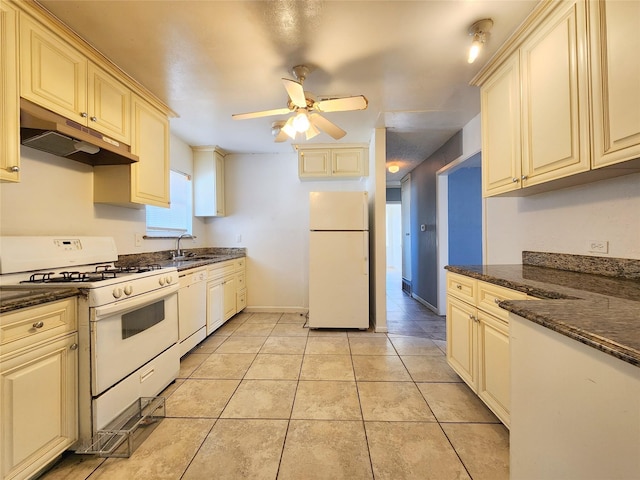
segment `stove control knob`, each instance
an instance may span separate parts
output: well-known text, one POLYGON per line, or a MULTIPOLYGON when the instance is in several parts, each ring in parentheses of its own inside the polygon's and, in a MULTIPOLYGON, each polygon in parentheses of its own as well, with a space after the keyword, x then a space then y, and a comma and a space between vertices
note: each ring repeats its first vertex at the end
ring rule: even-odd
POLYGON ((118 299, 122 296, 122 292, 123 293, 121 288, 114 288, 112 294, 114 298, 118 299))
POLYGON ((159 284, 160 286, 164 286, 165 284, 165 277, 160 277, 159 280, 159 284))
POLYGON ((166 280, 166 282, 169 286, 173 281, 173 277, 171 275, 167 275, 166 280))
POLYGON ((126 285, 124 288, 124 294, 128 296, 132 294, 133 290, 131 285, 126 285))

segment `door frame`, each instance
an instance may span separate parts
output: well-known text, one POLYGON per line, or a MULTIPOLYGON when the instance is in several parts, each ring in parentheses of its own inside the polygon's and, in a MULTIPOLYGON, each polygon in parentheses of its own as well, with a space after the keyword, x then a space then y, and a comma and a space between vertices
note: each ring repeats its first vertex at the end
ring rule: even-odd
MULTIPOLYGON (((437 253, 438 275, 437 283, 438 315, 446 315, 446 271, 444 268, 448 263, 449 252, 448 217, 448 176, 458 170, 466 166, 466 162, 479 153, 481 153, 481 148, 470 153, 466 153, 446 165, 436 172, 436 211, 437 253)), ((484 239, 485 216, 485 201, 483 197, 482 202, 482 219, 483 237, 484 239)), ((483 258, 485 258, 486 246, 483 241, 483 258)))

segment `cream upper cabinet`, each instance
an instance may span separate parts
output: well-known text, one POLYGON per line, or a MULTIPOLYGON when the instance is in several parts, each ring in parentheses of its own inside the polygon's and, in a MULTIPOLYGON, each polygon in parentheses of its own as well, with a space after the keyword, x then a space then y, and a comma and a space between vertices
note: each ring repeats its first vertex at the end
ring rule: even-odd
POLYGON ((20 180, 19 125, 18 65, 17 52, 18 41, 17 36, 17 12, 6 2, 0 0, 0 181, 7 181, 16 182, 20 180))
POLYGON ((144 205, 152 205, 162 207, 169 207, 169 123, 167 117, 143 99, 133 94, 132 101, 132 138, 131 147, 132 153, 139 156, 139 162, 129 165, 94 166, 94 202, 110 204, 131 208, 140 208, 144 205))
POLYGON ((591 50, 592 108, 592 141, 593 145, 592 166, 596 168, 640 157, 640 62, 638 58, 640 50, 640 2, 635 1, 590 2, 591 50))
POLYGON ((522 112, 523 145, 522 154, 522 183, 524 187, 590 170, 589 149, 589 132, 586 46, 586 12, 584 2, 568 2, 555 12, 530 36, 526 39, 521 48, 522 112))
POLYGON ((194 215, 198 217, 212 217, 225 215, 224 163, 224 157, 222 153, 214 147, 193 147, 193 167, 194 177, 193 190, 194 202, 194 215))
POLYGON ((124 84, 87 59, 85 55, 51 31, 45 28, 24 14, 20 20, 21 87, 20 92, 22 97, 79 123, 92 128, 114 139, 129 144, 131 139, 131 92, 124 84))
POLYGON ((298 153, 298 164, 299 178, 304 179, 352 178, 368 176, 368 157, 367 155, 368 149, 362 146, 355 146, 350 146, 337 147, 319 146, 296 146, 298 153))
POLYGON ((522 151, 521 134, 520 84, 519 55, 514 55, 481 87, 482 156, 491 160, 483 162, 482 169, 483 192, 487 195, 499 194, 520 188, 522 151))

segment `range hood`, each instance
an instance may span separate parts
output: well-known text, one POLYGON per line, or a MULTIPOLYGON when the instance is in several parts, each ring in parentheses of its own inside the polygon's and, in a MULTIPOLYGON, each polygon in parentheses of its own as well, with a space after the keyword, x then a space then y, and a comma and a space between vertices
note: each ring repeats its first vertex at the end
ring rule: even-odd
POLYGON ((20 131, 21 143, 26 146, 84 163, 90 165, 110 165, 131 164, 139 161, 138 156, 131 153, 129 146, 106 136, 94 130, 41 107, 27 100, 20 98, 20 131))

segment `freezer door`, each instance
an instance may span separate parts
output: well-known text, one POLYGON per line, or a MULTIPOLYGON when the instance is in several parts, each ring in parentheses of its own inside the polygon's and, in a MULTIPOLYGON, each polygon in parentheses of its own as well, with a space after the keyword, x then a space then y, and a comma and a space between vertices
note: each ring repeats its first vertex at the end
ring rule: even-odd
POLYGON ((367 192, 359 192, 310 192, 310 230, 368 230, 368 201, 367 192))
POLYGON ((365 329, 369 327, 369 291, 368 232, 360 231, 330 232, 310 232, 309 328, 358 328, 365 329))

